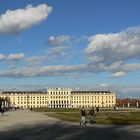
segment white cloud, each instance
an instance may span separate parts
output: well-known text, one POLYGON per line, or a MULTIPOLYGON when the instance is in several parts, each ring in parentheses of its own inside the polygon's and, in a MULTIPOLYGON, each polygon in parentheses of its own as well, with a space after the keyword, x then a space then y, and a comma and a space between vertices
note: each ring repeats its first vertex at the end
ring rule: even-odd
POLYGON ((0 54, 0 60, 5 60, 6 59, 6 55, 2 54, 0 54))
POLYGON ((61 35, 59 36, 53 36, 49 37, 48 42, 49 45, 56 46, 64 45, 64 44, 69 42, 71 38, 69 35, 61 35))
POLYGON ((113 78, 117 78, 125 76, 127 73, 123 71, 118 72, 114 73, 110 76, 113 78))
POLYGON ((26 56, 22 53, 19 53, 15 54, 9 54, 8 59, 11 60, 15 60, 16 61, 21 59, 25 57, 26 56))
POLYGON ((47 55, 53 59, 56 58, 60 57, 59 58, 62 56, 62 57, 65 56, 66 57, 69 53, 68 54, 68 49, 71 47, 68 46, 61 46, 57 47, 54 47, 47 50, 47 55))
POLYGON ((26 61, 27 61, 29 65, 38 65, 42 63, 44 63, 42 62, 46 60, 46 57, 44 56, 33 56, 26 59, 26 61))
POLYGON ((87 59, 90 65, 95 67, 95 65, 98 72, 102 71, 105 72, 109 72, 114 73, 110 76, 113 77, 120 77, 125 76, 128 72, 138 70, 140 70, 140 63, 139 65, 140 57, 140 27, 132 27, 134 28, 129 28, 118 33, 110 34, 112 33, 106 34, 98 34, 93 36, 89 38, 89 42, 88 46, 85 50, 87 59), (131 64, 130 62, 131 60, 131 64))
POLYGON ((41 4, 33 8, 33 6, 32 5, 28 5, 23 9, 11 10, 7 10, 6 13, 2 14, 0 17, 0 34, 12 34, 20 32, 25 30, 33 26, 34 25, 41 23, 44 20, 46 20, 49 14, 52 10, 52 7, 50 7, 45 4, 41 4))
POLYGON ((65 76, 65 74, 74 73, 79 73, 80 70, 82 72, 86 67, 86 65, 69 65, 67 66, 61 65, 57 66, 41 66, 43 67, 35 66, 30 67, 28 66, 20 68, 11 69, 5 70, 1 70, 0 73, 0 77, 29 77, 50 76, 65 76))
POLYGON ((126 61, 136 59, 140 60, 140 27, 136 27, 132 28, 129 28, 125 30, 118 33, 111 34, 98 34, 89 38, 89 43, 87 49, 86 47, 86 51, 87 57, 90 62, 97 63, 101 63, 110 64, 119 61, 125 62, 126 61))
POLYGON ((100 86, 103 87, 107 87, 107 84, 105 83, 101 83, 100 86))

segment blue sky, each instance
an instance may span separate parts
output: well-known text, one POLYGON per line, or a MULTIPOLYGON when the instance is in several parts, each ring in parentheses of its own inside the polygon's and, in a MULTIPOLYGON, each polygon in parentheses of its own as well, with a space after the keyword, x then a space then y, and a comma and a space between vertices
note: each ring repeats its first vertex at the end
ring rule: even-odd
POLYGON ((110 90, 116 92, 121 97, 140 97, 140 25, 140 20, 139 16, 140 10, 139 6, 140 2, 139 0, 79 0, 37 0, 39 1, 31 0, 25 0, 21 1, 17 0, 9 1, 11 0, 1 0, 0 3, 0 86, 1 89, 12 89, 16 88, 23 89, 34 89, 50 87, 54 86, 69 87, 76 89, 105 90, 110 90))

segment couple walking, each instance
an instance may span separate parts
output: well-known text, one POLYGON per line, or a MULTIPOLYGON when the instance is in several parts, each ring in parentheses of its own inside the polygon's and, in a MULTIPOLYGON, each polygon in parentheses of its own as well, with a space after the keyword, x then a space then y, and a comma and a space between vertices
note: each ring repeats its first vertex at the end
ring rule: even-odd
MULTIPOLYGON (((86 115, 87 115, 85 110, 84 107, 83 107, 81 111, 81 120, 80 124, 85 125, 86 125, 86 115)), ((93 124, 94 122, 94 108, 92 107, 89 111, 88 115, 90 116, 90 122, 88 123, 93 124)))

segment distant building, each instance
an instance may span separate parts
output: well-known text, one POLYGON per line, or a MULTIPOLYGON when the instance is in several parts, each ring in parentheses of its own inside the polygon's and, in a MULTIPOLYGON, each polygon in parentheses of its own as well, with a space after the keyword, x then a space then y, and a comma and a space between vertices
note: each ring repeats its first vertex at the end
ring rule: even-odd
POLYGON ((11 105, 16 107, 25 108, 38 108, 42 107, 57 108, 78 108, 83 106, 88 108, 89 107, 114 107, 116 104, 116 94, 112 92, 108 91, 72 91, 72 89, 68 88, 50 88, 46 91, 3 91, 0 95, 1 98, 5 98, 5 97, 9 98, 11 105))

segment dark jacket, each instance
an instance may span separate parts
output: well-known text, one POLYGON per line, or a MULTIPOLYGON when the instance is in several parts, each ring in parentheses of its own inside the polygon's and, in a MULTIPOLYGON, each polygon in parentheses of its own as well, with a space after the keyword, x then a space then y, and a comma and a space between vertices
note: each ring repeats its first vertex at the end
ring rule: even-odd
POLYGON ((93 116, 94 114, 94 109, 92 109, 89 111, 89 115, 93 116))
POLYGON ((85 110, 81 110, 81 116, 86 116, 86 114, 85 110))

